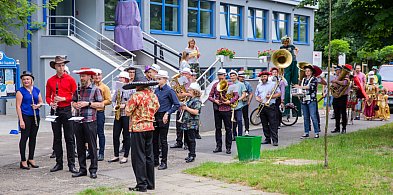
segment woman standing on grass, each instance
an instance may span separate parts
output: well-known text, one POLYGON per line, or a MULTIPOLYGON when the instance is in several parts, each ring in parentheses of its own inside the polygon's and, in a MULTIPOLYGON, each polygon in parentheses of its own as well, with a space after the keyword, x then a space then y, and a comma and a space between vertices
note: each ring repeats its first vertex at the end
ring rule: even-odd
POLYGON ((21 136, 19 144, 20 153, 21 157, 20 168, 28 170, 30 166, 33 168, 38 168, 34 161, 34 154, 36 143, 36 138, 39 127, 40 117, 39 113, 39 109, 43 102, 40 90, 33 85, 34 77, 30 72, 24 71, 20 77, 22 81, 23 86, 19 88, 16 94, 16 110, 18 117, 19 121, 19 125, 21 132, 21 136), (29 152, 28 161, 26 161, 25 153, 26 149, 27 140, 29 140, 29 152))

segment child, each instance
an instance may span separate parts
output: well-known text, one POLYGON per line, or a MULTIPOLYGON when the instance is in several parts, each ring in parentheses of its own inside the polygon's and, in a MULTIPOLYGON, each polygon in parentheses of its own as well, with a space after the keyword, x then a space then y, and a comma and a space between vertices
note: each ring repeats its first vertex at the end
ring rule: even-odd
POLYGON ((190 66, 188 62, 189 58, 189 53, 188 53, 185 51, 183 51, 182 56, 180 62, 180 67, 179 69, 180 73, 182 72, 184 68, 190 68, 190 66))
POLYGON ((199 128, 198 129, 199 123, 199 116, 201 108, 202 102, 200 101, 201 91, 200 85, 194 82, 190 84, 189 89, 191 95, 191 99, 185 104, 181 104, 181 109, 185 111, 184 112, 181 125, 181 130, 184 131, 185 139, 185 141, 188 147, 189 152, 188 157, 185 158, 186 162, 187 163, 192 162, 194 161, 196 156, 195 152, 196 144, 195 137, 196 139, 196 132, 199 128))

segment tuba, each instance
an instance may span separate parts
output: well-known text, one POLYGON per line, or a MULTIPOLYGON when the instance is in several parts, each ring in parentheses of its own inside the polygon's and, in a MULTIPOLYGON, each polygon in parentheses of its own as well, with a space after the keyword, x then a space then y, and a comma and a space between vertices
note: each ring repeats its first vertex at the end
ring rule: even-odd
POLYGON ((350 84, 350 82, 348 78, 346 78, 351 72, 351 70, 344 66, 341 71, 341 73, 338 77, 337 80, 339 81, 343 81, 341 80, 347 79, 348 81, 347 85, 335 85, 337 86, 331 85, 330 89, 333 97, 336 98, 338 98, 342 96, 345 92, 349 86, 350 84))
MULTIPOLYGON (((231 93, 227 93, 228 91, 229 86, 228 81, 224 79, 225 80, 220 81, 217 86, 217 90, 220 94, 221 99, 224 101, 226 101, 232 99, 234 96, 234 92, 232 91, 231 93)), ((232 110, 232 114, 231 121, 234 122, 235 122, 234 115, 235 108, 236 108, 238 104, 238 100, 234 101, 236 102, 230 104, 230 106, 232 110)))

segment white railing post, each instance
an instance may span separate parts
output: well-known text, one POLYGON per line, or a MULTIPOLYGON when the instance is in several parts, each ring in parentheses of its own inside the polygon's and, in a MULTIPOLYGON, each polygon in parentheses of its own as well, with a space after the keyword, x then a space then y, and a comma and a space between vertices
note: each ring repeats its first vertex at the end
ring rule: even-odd
POLYGON ((67 36, 70 36, 70 17, 68 17, 67 20, 67 36))

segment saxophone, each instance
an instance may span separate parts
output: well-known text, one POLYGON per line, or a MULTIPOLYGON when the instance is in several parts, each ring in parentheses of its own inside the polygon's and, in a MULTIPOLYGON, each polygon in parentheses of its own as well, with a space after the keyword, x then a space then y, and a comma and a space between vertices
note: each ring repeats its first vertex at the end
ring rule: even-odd
POLYGON ((115 119, 118 120, 120 119, 121 113, 121 107, 120 109, 121 101, 121 94, 120 90, 117 90, 116 99, 116 106, 114 107, 115 115, 115 119))

